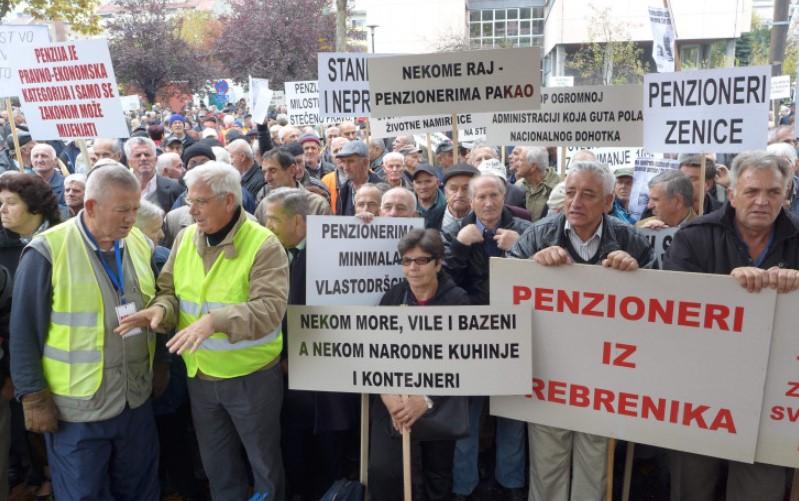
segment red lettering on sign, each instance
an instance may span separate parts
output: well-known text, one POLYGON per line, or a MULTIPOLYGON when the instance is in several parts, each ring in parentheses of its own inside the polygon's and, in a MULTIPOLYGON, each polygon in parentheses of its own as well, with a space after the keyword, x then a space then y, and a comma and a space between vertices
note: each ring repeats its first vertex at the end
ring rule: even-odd
POLYGON ((602 317, 603 313, 597 309, 595 309, 602 301, 604 298, 603 294, 588 292, 583 293, 585 298, 589 300, 589 303, 583 307, 582 315, 598 317, 602 317))
POLYGON ((565 394, 566 383, 559 381, 551 380, 548 389, 548 400, 555 403, 566 404, 565 394))
POLYGON ((680 302, 678 308, 678 317, 677 324, 681 326, 696 327, 701 326, 698 320, 701 303, 691 302, 680 302))
POLYGON ((717 304, 707 304, 706 313, 704 320, 704 327, 708 329, 712 329, 714 320, 718 323, 719 329, 727 331, 729 330, 726 318, 728 318, 730 314, 729 306, 717 304))
POLYGON ((536 288, 535 293, 535 309, 541 311, 553 311, 552 302, 553 289, 548 289, 536 288))
POLYGON ((523 301, 529 300, 532 296, 532 292, 529 287, 519 286, 513 286, 513 304, 516 305, 520 304, 523 301))
POLYGON ((788 381, 789 388, 787 392, 786 390, 785 396, 790 397, 799 398, 799 382, 793 381, 788 381))
POLYGON ((631 344, 604 342, 603 345, 603 352, 602 363, 606 365, 610 365, 627 368, 636 368, 636 363, 627 361, 627 359, 637 350, 637 346, 631 344), (611 359, 611 352, 615 345, 617 355, 611 359))

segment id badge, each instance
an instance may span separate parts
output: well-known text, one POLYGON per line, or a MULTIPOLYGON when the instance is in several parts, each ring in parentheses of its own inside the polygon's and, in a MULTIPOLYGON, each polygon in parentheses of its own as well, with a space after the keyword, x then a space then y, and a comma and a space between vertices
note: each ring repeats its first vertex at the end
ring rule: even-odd
MULTIPOLYGON (((122 322, 123 319, 137 312, 137 309, 135 304, 131 302, 114 307, 118 321, 118 324, 122 322)), ((137 327, 127 332, 122 338, 125 338, 140 334, 142 333, 142 329, 137 327)))

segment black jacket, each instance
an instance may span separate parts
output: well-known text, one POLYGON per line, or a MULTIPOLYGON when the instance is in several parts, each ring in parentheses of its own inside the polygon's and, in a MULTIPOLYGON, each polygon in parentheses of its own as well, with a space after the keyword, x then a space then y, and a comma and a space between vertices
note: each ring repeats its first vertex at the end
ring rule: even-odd
POLYGON ((9 272, 11 277, 15 276, 21 254, 26 244, 20 239, 19 235, 5 228, 0 227, 0 265, 6 268, 9 272))
MULTIPOLYGON (((457 235, 461 228, 476 222, 476 215, 472 212, 464 218, 460 225, 452 225, 443 234, 445 245, 445 262, 444 266, 458 286, 462 287, 468 293, 471 304, 480 305, 489 303, 489 258, 482 242, 469 246, 464 245, 457 240, 457 235)), ((521 235, 532 223, 513 216, 507 208, 503 208, 498 228, 513 230, 521 235)), ((503 251, 501 257, 506 256, 503 251)))
MULTIPOLYGON (((603 215, 603 229, 599 249, 598 257, 600 261, 610 253, 617 250, 623 250, 638 261, 639 267, 644 268, 652 267, 653 259, 653 253, 646 240, 635 228, 613 217, 603 215)), ((509 253, 512 257, 524 259, 531 257, 537 252, 550 246, 561 245, 566 237, 564 229, 566 218, 564 214, 557 214, 538 221, 532 224, 528 230, 519 238, 509 253)))
POLYGON ((259 191, 265 185, 265 179, 261 167, 256 163, 254 163, 247 172, 241 176, 241 184, 251 195, 254 201, 259 191))
MULTIPOLYGON (((734 223, 735 210, 729 203, 725 203, 722 209, 695 219, 684 226, 676 233, 672 242, 663 259, 663 269, 667 270, 723 274, 728 274, 735 268, 743 266, 755 266, 749 255, 747 247, 736 232, 734 223)), ((774 239, 760 268, 767 269, 775 266, 793 268, 799 267, 799 220, 782 209, 775 222, 774 239)))
POLYGON ((183 192, 184 188, 177 182, 169 178, 161 176, 156 176, 156 190, 155 194, 157 199, 157 205, 159 205, 166 214, 172 209, 174 204, 183 192))
MULTIPOLYGON (((438 288, 434 296, 428 301, 427 305, 434 306, 470 305, 469 297, 465 290, 457 286, 450 276, 442 270, 438 275, 438 288)), ((403 280, 387 291, 380 300, 380 306, 412 305, 418 305, 411 291, 407 280, 403 280)))
MULTIPOLYGON (((354 195, 353 186, 350 180, 349 180, 339 188, 335 213, 337 215, 354 215, 355 213, 353 203, 353 199, 354 195)), ((367 182, 369 183, 376 184, 383 181, 378 176, 371 172, 369 172, 367 182)))

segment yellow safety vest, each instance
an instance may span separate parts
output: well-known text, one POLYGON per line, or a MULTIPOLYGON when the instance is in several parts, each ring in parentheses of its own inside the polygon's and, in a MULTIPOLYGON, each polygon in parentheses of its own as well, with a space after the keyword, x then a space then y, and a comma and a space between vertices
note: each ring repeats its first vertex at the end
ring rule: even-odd
MULTIPOLYGON (((77 218, 73 218, 44 232, 41 236, 49 248, 52 264, 51 280, 52 284, 52 308, 50 322, 43 352, 42 363, 44 376, 52 394, 76 398, 91 398, 101 386, 103 370, 103 356, 105 336, 105 308, 100 287, 96 279, 95 270, 77 218)), ((155 281, 151 266, 152 249, 149 241, 137 228, 133 228, 124 241, 125 252, 130 256, 145 305, 153 298, 155 293, 155 281)), ((153 359, 155 344, 154 336, 150 336, 149 343, 150 363, 153 359)))
MULTIPOLYGON (((234 259, 228 259, 222 251, 206 275, 200 255, 194 241, 197 229, 196 224, 186 227, 174 261, 173 274, 174 290, 180 304, 178 331, 198 320, 205 314, 216 309, 246 303, 249 299, 250 273, 257 253, 266 239, 272 235, 269 230, 247 219, 239 228, 232 240, 237 254, 234 259)), ((219 378, 232 378, 251 374, 279 357, 282 349, 282 334, 279 325, 275 331, 258 339, 231 343, 227 335, 221 332, 214 332, 193 354, 187 351, 182 354, 189 377, 194 377, 198 370, 207 375, 219 378)))

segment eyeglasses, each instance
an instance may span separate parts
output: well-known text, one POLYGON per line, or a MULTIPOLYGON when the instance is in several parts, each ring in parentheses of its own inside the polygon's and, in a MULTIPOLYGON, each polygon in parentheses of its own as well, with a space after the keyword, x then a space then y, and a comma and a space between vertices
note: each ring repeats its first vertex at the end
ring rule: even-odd
POLYGON ((202 198, 192 199, 187 197, 185 200, 186 205, 190 207, 194 206, 201 207, 205 207, 213 199, 225 195, 225 193, 221 193, 213 196, 209 198, 202 198))
POLYGON ((422 256, 414 258, 408 257, 403 257, 401 260, 402 265, 406 267, 410 266, 414 263, 420 266, 426 265, 431 262, 436 260, 436 258, 432 256, 422 256))

